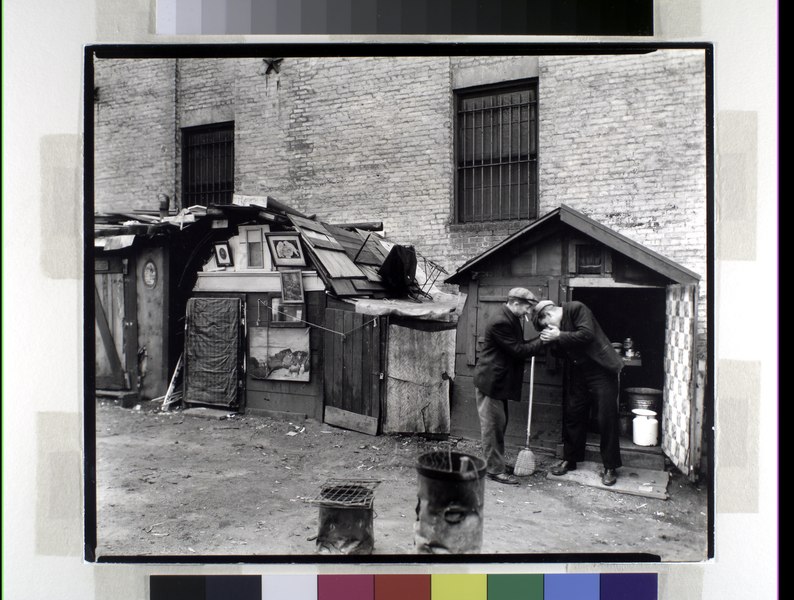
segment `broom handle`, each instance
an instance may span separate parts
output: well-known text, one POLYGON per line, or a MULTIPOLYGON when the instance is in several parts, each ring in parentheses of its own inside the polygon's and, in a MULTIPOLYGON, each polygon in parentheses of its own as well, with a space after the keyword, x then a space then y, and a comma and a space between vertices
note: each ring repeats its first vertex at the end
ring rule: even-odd
POLYGON ((529 446, 531 425, 532 411, 533 396, 534 386, 534 372, 535 358, 534 354, 531 358, 530 377, 529 403, 528 410, 527 442, 526 444, 528 448, 529 446))

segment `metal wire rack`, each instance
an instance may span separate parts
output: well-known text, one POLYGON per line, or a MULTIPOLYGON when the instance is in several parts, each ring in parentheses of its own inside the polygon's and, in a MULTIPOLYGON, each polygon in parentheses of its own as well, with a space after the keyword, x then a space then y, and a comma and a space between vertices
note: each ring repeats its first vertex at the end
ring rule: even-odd
POLYGON ((324 482, 315 496, 306 500, 310 503, 323 506, 350 507, 371 508, 374 498, 374 490, 379 484, 381 480, 365 479, 352 479, 332 478, 324 482))

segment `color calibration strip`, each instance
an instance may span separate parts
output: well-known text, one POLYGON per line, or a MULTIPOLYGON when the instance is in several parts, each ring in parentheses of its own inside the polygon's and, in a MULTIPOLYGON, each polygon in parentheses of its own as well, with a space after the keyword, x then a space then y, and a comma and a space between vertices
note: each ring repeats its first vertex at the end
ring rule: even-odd
POLYGON ((150 577, 150 600, 331 600, 625 600, 658 600, 658 577, 657 573, 615 573, 611 574, 519 574, 347 575, 154 575, 150 577))
POLYGON ((317 34, 330 35, 361 34, 460 35, 592 35, 653 36, 653 0, 463 0, 157 0, 157 33, 163 35, 230 34, 234 35, 263 34, 317 34))

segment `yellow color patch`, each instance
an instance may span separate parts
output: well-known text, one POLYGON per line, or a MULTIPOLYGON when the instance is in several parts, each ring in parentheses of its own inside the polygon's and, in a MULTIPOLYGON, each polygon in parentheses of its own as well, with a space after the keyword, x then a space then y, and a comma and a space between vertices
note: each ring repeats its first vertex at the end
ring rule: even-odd
POLYGON ((487 575, 483 574, 474 574, 452 575, 451 574, 439 575, 433 574, 431 578, 431 596, 432 600, 487 600, 487 575))

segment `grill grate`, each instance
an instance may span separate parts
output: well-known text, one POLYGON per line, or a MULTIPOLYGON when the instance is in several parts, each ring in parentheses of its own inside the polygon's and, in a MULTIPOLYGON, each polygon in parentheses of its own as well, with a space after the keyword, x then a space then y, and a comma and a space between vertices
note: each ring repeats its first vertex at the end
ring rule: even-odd
POLYGON ((321 485, 320 489, 316 496, 306 501, 323 506, 371 508, 374 498, 374 490, 379 484, 381 480, 363 479, 330 479, 321 485))

